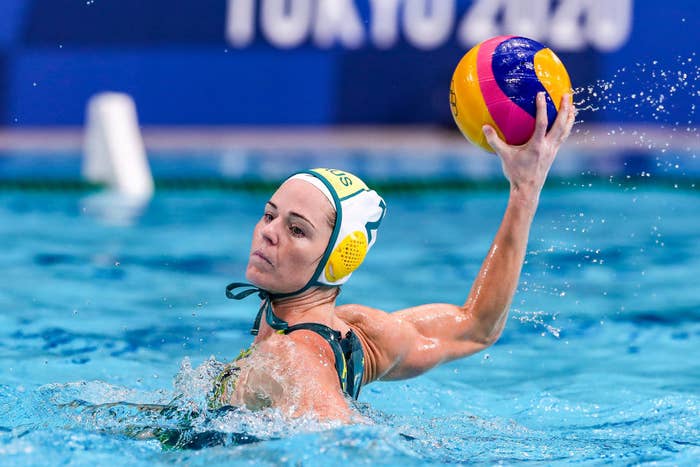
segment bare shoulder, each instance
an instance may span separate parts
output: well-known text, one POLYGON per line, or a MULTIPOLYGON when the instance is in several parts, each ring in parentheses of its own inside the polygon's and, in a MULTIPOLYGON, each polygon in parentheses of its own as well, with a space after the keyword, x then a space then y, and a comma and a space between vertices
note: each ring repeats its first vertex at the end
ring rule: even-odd
MULTIPOLYGON (((331 377, 334 376, 333 366, 327 364, 334 361, 334 354, 325 340, 321 336, 314 332, 306 330, 299 330, 286 335, 273 334, 261 343, 258 350, 262 353, 273 356, 280 365, 292 368, 299 367, 304 369, 303 375, 313 374, 314 379, 336 381, 331 377)), ((290 376, 297 376, 296 372, 290 372, 290 376)))
POLYGON ((336 312, 337 316, 348 324, 360 337, 368 340, 369 347, 374 348, 380 348, 385 347, 388 342, 392 344, 396 338, 405 337, 406 332, 410 332, 412 328, 396 313, 390 313, 374 308, 362 305, 354 304, 350 304, 337 307, 336 312))
POLYGON ((351 414, 350 409, 342 394, 335 369, 333 353, 324 339, 312 332, 300 330, 288 335, 273 334, 257 345, 254 353, 246 359, 245 368, 242 374, 244 385, 241 389, 244 404, 252 409, 261 408, 259 401, 268 401, 266 405, 277 408, 287 415, 294 417, 306 414, 313 414, 320 419, 348 420, 351 414))
POLYGON ((395 367, 409 351, 412 342, 419 338, 413 325, 405 320, 397 313, 390 313, 371 307, 355 304, 349 304, 336 307, 337 316, 344 321, 351 327, 362 343, 365 356, 365 372, 363 380, 364 384, 381 379, 395 367))
POLYGON ((337 316, 350 325, 361 329, 366 332, 370 332, 374 330, 380 330, 387 323, 391 322, 393 319, 391 314, 375 308, 357 304, 347 304, 336 307, 336 312, 337 316))

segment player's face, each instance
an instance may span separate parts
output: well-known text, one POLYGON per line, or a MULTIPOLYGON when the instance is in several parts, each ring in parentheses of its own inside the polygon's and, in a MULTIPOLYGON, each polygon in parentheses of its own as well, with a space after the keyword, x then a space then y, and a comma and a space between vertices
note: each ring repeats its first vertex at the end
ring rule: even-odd
POLYGON ((326 197, 314 186, 302 180, 294 179, 284 182, 266 204, 263 215, 254 230, 246 277, 253 284, 272 293, 288 293, 297 291, 306 285, 311 279, 327 247, 333 228, 331 224, 334 214, 334 208, 326 197))

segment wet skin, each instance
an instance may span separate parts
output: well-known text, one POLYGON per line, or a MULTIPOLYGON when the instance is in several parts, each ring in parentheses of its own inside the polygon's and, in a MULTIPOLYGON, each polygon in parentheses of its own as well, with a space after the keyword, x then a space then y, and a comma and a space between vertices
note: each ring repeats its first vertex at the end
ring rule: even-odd
MULTIPOLYGON (((557 119, 548 133, 544 95, 538 95, 536 127, 532 138, 523 146, 510 146, 501 140, 492 128, 484 127, 485 138, 501 158, 504 174, 510 183, 509 201, 500 226, 463 305, 440 303, 426 304, 390 313, 363 305, 335 305, 336 289, 328 287, 313 287, 301 294, 272 302, 275 314, 292 325, 304 322, 321 323, 344 334, 351 328, 361 341, 365 357, 364 385, 379 380, 395 380, 416 376, 442 363, 474 354, 493 344, 503 331, 524 259, 530 229, 547 174, 561 145, 569 135, 574 122, 575 111, 570 96, 564 96, 557 119)), ((242 364, 240 381, 227 403, 258 408, 263 400, 266 406, 278 408, 291 416, 312 415, 318 418, 348 422, 357 420, 340 390, 331 349, 324 339, 311 331, 300 331, 285 335, 276 334, 263 319, 252 356, 242 364)), ((272 197, 254 231, 246 277, 251 283, 271 292, 282 293, 300 290, 311 278, 330 239, 333 207, 319 190, 302 180, 291 180, 284 183, 272 197)))

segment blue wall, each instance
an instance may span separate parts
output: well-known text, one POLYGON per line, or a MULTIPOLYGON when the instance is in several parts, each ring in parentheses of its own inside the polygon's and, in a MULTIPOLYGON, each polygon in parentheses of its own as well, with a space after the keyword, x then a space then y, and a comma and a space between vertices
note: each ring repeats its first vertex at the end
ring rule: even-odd
POLYGON ((692 11, 695 1, 567 0, 508 2, 504 0, 337 0, 337 5, 346 5, 341 24, 361 27, 330 44, 319 44, 314 27, 321 24, 318 0, 287 0, 291 15, 299 5, 311 6, 299 36, 289 33, 284 45, 278 35, 286 25, 272 21, 268 9, 281 0, 0 0, 0 126, 82 124, 86 100, 94 93, 106 90, 124 91, 134 95, 143 124, 249 124, 424 123, 452 125, 446 96, 452 70, 463 53, 478 39, 497 34, 514 33, 533 36, 555 49, 567 66, 576 87, 592 85, 598 80, 615 80, 607 98, 618 93, 628 98, 588 115, 587 120, 660 122, 697 121, 691 104, 698 101, 697 47, 700 42, 700 21, 692 11), (659 116, 655 100, 635 108, 630 96, 641 91, 666 95, 666 106, 659 116), (446 5, 455 5, 446 28, 419 22, 421 15, 429 16, 446 5), (651 74, 666 70, 690 73, 684 84, 669 94, 673 79, 651 74), (384 19, 382 29, 375 6, 395 4, 399 7, 384 19), (484 15, 463 38, 460 24, 478 14, 484 15), (249 4, 254 7, 250 16, 228 15, 233 7, 249 4), (566 29, 562 17, 566 11, 573 11, 574 23, 566 29), (556 37, 556 26, 569 32, 570 43, 556 37), (529 14, 537 22, 532 34, 526 34, 529 14), (616 2, 629 6, 629 13, 609 7, 616 2), (226 29, 238 30, 237 41, 226 29), (547 7, 538 17, 537 4, 547 7), (253 26, 250 35, 241 24, 253 26), (410 23, 410 7, 416 6, 410 23), (517 3, 523 11, 513 11, 517 3), (604 32, 613 30, 611 39, 604 32))

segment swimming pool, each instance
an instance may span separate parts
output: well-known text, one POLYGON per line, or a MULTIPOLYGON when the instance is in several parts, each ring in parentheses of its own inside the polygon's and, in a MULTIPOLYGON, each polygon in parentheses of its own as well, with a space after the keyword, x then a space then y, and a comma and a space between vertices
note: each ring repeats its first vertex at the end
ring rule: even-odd
MULTIPOLYGON (((369 464, 588 462, 695 464, 700 456, 700 297, 695 274, 700 270, 700 225, 696 187, 600 178, 559 180, 547 185, 532 231, 525 268, 505 332, 497 345, 468 359, 445 365, 411 381, 372 384, 362 391, 359 409, 374 421, 369 425, 334 427, 303 420, 287 423, 270 413, 202 412, 203 394, 210 380, 211 356, 221 362, 232 358, 251 341, 248 332, 257 307, 254 303, 225 300, 224 285, 243 276, 252 228, 269 193, 234 190, 163 190, 137 215, 126 207, 115 211, 103 194, 83 191, 0 191, 0 267, 3 272, 0 299, 0 452, 4 464, 186 464, 327 465, 350 461, 369 464), (182 449, 166 449, 158 441, 133 437, 141 426, 155 426, 175 433, 182 449), (118 402, 165 404, 179 394, 175 413, 155 414, 118 402)), ((372 253, 341 294, 340 303, 359 302, 390 310, 433 301, 463 302, 495 231, 507 199, 502 189, 387 191, 388 214, 372 253)))

